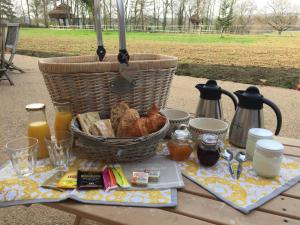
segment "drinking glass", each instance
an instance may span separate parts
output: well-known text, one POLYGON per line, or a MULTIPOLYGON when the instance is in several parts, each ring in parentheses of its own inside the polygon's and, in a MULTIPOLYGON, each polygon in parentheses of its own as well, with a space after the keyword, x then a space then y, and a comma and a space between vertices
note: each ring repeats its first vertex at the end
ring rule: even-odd
POLYGON ((6 144, 5 147, 6 152, 8 153, 13 167, 15 171, 18 176, 28 176, 34 173, 34 169, 36 165, 37 156, 38 148, 38 139, 29 137, 21 137, 23 138, 18 138, 11 141, 6 144))
POLYGON ((61 170, 66 170, 68 167, 69 162, 72 149, 73 141, 73 136, 71 132, 61 131, 56 131, 56 135, 57 135, 61 138, 57 139, 54 135, 49 138, 45 138, 45 142, 49 153, 50 159, 50 161, 53 166, 53 167, 57 168, 61 170))

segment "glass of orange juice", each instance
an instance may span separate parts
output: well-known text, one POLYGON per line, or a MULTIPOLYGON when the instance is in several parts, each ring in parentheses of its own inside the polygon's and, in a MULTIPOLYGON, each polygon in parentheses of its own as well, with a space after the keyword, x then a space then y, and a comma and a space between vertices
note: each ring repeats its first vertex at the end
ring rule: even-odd
POLYGON ((72 119, 71 104, 70 102, 66 101, 61 101, 59 102, 54 102, 54 104, 56 111, 55 121, 54 123, 55 137, 58 141, 61 140, 65 139, 64 134, 70 132, 70 127, 72 119))
MULTIPOLYGON (((34 138, 38 139, 39 144, 37 157, 40 159, 41 158, 45 158, 49 156, 48 151, 46 147, 44 139, 47 138, 45 137, 50 138, 51 136, 49 127, 47 122, 45 110, 46 106, 42 103, 32 103, 34 104, 30 104, 26 105, 26 109, 29 115, 29 122, 27 127, 28 137, 34 138)), ((29 139, 29 144, 29 145, 33 144, 30 141, 32 139, 29 139)))

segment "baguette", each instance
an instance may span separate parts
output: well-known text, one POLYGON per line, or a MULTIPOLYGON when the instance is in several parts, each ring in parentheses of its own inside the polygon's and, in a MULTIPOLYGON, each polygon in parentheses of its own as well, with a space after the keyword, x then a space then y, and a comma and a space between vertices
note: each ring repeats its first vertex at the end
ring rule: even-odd
POLYGON ((81 127, 82 131, 88 134, 91 134, 89 130, 93 123, 100 120, 100 117, 98 112, 87 112, 89 113, 78 114, 77 117, 81 127))

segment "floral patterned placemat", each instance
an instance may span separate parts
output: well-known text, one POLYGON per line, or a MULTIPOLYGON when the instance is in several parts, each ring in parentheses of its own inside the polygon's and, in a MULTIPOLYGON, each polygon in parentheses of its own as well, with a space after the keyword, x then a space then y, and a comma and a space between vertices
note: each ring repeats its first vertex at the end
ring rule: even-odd
MULTIPOLYGON (((284 158, 281 167, 280 175, 273 179, 265 179, 256 175, 252 167, 252 162, 248 161, 243 164, 243 171, 239 180, 236 180, 231 177, 228 170, 227 162, 223 159, 219 160, 215 167, 207 168, 200 166, 197 160, 193 159, 178 164, 180 167, 184 176, 193 181, 220 199, 237 209, 245 213, 248 213, 252 210, 262 205, 299 182, 300 180, 300 163, 288 158, 284 158)), ((233 163, 236 172, 237 162, 233 163)))
MULTIPOLYGON (((10 162, 6 163, 0 170, 0 207, 22 204, 28 204, 46 202, 57 202, 69 199, 73 199, 80 202, 96 204, 115 205, 137 206, 150 207, 171 207, 177 205, 177 189, 153 190, 131 191, 122 191, 118 190, 107 192, 102 191, 104 190, 91 190, 85 191, 71 190, 67 190, 63 192, 40 187, 41 184, 56 172, 56 171, 52 169, 48 160, 40 160, 33 175, 23 178, 17 177, 10 162)), ((87 166, 87 160, 76 160, 69 169, 73 170, 87 166)))

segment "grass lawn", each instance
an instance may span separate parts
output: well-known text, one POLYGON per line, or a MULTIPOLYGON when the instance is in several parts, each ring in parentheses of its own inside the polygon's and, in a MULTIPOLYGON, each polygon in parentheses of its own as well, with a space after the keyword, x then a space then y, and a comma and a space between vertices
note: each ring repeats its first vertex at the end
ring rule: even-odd
MULTIPOLYGON (((218 35, 208 34, 178 34, 156 33, 127 32, 127 46, 129 53, 138 52, 144 52, 165 54, 177 56, 179 59, 178 74, 192 76, 234 81, 243 83, 262 84, 287 88, 294 88, 300 75, 300 35, 293 33, 285 36, 269 35, 228 35, 222 38, 218 35)), ((20 34, 20 41, 18 49, 19 53, 44 57, 66 55, 73 55, 94 54, 96 49, 96 33, 92 30, 58 30, 46 29, 24 28, 20 34)), ((105 47, 108 53, 118 53, 118 32, 103 32, 105 47)))

